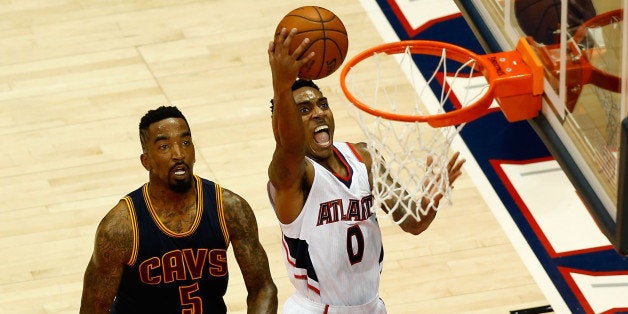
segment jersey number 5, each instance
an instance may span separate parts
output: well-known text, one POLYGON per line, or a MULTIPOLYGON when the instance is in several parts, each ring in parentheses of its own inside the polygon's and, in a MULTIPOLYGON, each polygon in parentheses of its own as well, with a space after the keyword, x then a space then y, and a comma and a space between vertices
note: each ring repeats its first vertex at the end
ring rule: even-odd
POLYGON ((189 286, 179 286, 180 297, 182 308, 182 314, 195 314, 202 313, 202 299, 198 296, 193 296, 192 294, 199 290, 198 283, 195 283, 189 286))
POLYGON ((348 257, 351 264, 353 265, 362 261, 363 256, 364 252, 364 237, 360 228, 357 224, 347 229, 347 242, 346 244, 348 257), (358 248, 354 249, 354 242, 357 247, 358 248))

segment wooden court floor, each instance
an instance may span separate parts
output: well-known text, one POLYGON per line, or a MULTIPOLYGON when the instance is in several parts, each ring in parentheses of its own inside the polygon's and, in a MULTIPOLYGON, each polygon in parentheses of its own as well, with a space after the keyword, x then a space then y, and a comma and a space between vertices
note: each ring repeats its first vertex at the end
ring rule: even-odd
MULTIPOLYGON (((272 91, 266 49, 279 19, 292 8, 315 3, 303 1, 195 0, 109 0, 0 0, 0 198, 0 313, 78 313, 83 273, 91 253, 95 229, 102 216, 124 195, 144 183, 148 175, 139 162, 140 149, 137 128, 141 115, 159 105, 176 105, 186 114, 191 126, 196 147, 196 173, 216 181, 246 198, 254 208, 263 244, 269 256, 272 275, 279 289, 280 305, 293 292, 285 272, 278 224, 265 195, 266 171, 274 146, 268 104, 272 91)), ((506 313, 511 310, 544 305, 548 303, 466 173, 456 184, 453 204, 443 209, 429 230, 417 237, 404 233, 384 217, 380 219, 384 235, 385 260, 380 293, 391 313, 506 313)), ((346 25, 350 38, 349 56, 382 41, 359 0, 336 0, 315 2, 337 13, 346 25)), ((361 131, 347 113, 347 104, 340 95, 337 73, 318 82, 329 98, 336 117, 336 140, 361 141, 361 131)), ((245 288, 236 263, 230 254, 231 279, 226 298, 230 312, 245 312, 245 288)))

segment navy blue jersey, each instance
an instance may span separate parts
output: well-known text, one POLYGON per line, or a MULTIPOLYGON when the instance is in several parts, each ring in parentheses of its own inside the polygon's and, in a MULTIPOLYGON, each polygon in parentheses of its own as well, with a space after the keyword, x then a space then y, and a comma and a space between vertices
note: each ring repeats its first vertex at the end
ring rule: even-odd
POLYGON ((226 227, 222 205, 222 191, 220 186, 208 180, 195 176, 197 192, 197 214, 191 229, 182 233, 177 233, 170 230, 159 220, 148 196, 148 184, 130 193, 124 198, 129 208, 134 234, 133 254, 124 269, 120 285, 112 307, 111 313, 226 313, 226 306, 223 299, 228 284, 227 255, 229 237, 226 227))

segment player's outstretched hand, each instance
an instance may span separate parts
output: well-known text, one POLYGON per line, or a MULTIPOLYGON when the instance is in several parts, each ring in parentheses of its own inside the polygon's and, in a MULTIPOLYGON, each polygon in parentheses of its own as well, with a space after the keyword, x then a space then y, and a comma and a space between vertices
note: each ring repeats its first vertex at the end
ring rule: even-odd
MULTIPOLYGON (((442 176, 438 175, 432 180, 425 179, 427 180, 424 184, 425 195, 422 201, 422 205, 425 210, 429 206, 429 211, 434 211, 438 209, 439 203, 443 196, 443 195, 440 191, 445 190, 447 183, 453 190, 453 184, 462 173, 461 169, 466 160, 464 159, 459 159, 459 152, 455 152, 450 159, 447 166, 448 171, 447 182, 444 182, 442 176)), ((429 169, 433 162, 433 157, 428 155, 426 162, 426 167, 429 169)))
MULTIPOLYGON (((426 180, 424 184, 424 195, 421 202, 422 209, 418 212, 423 212, 427 214, 421 216, 419 220, 409 219, 405 219, 400 225, 404 231, 417 235, 426 230, 435 218, 438 207, 443 195, 441 192, 448 184, 452 188, 455 181, 462 173, 461 169, 466 160, 459 158, 459 152, 455 152, 450 159, 447 166, 448 174, 446 182, 440 175, 431 180, 426 180)), ((426 162, 427 168, 429 169, 433 162, 433 157, 428 155, 426 162)))
POLYGON ((268 51, 270 65, 273 77, 273 83, 285 86, 283 83, 291 85, 296 79, 301 67, 309 61, 314 55, 314 51, 305 56, 299 57, 305 50, 309 44, 309 38, 305 38, 299 46, 292 52, 289 51, 291 42, 298 30, 294 28, 290 30, 283 28, 269 44, 268 51))

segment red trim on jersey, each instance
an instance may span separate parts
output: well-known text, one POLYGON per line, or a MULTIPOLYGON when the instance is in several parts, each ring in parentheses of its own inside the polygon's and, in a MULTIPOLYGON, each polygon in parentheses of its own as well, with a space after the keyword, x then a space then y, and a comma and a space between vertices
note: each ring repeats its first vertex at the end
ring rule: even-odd
POLYGON ((320 294, 320 290, 309 284, 307 284, 307 287, 311 290, 318 294, 319 296, 320 294))
POLYGON ((326 303, 325 308, 323 314, 327 314, 329 309, 329 305, 327 304, 326 303))
POLYGON ((351 150, 354 154, 357 159, 362 163, 364 163, 363 159, 362 158, 358 152, 357 150, 352 143, 348 143, 348 142, 346 143, 351 150))
MULTIPOLYGON (((306 283, 307 288, 311 290, 317 294, 320 295, 320 290, 308 283, 306 283)), ((298 280, 304 280, 308 281, 308 279, 307 275, 294 275, 294 278, 298 280)))
POLYGON ((352 175, 352 170, 345 158, 337 149, 336 147, 332 147, 333 152, 334 152, 344 166, 346 170, 347 174, 346 176, 342 176, 335 172, 333 172, 334 176, 345 182, 350 182, 352 175))
MULTIPOLYGON (((289 264, 296 268, 297 268, 295 263, 294 260, 293 262, 289 253, 289 248, 288 250, 287 245, 285 242, 283 238, 283 233, 282 236, 282 244, 284 248, 286 255, 286 259, 289 264)), ((300 280, 304 280, 308 281, 310 279, 305 275, 293 275, 295 279, 300 280)), ((313 286, 308 283, 308 284, 305 285, 311 290, 320 295, 320 290, 313 286)))
POLYGON ((288 263, 294 267, 296 267, 296 265, 294 261, 292 261, 289 251, 289 250, 282 234, 282 244, 284 248, 284 250, 286 254, 286 259, 288 263))

